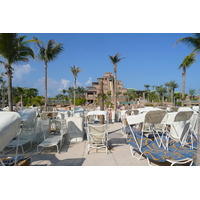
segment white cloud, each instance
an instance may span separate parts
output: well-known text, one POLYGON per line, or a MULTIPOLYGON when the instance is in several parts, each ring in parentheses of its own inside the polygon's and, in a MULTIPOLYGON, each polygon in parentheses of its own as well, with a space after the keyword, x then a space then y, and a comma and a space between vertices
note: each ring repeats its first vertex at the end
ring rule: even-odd
POLYGON ((70 80, 61 79, 61 89, 65 89, 69 87, 70 80))
POLYGON ((76 86, 80 86, 81 88, 82 84, 80 82, 76 81, 76 86))
POLYGON ((13 76, 15 79, 22 80, 24 76, 25 75, 29 74, 36 69, 32 68, 29 64, 26 65, 18 65, 14 66, 13 76))
POLYGON ((87 86, 92 84, 92 77, 89 77, 88 81, 84 84, 87 86))
MULTIPOLYGON (((61 79, 60 81, 55 80, 50 78, 48 78, 47 81, 47 94, 48 92, 47 96, 49 97, 53 97, 60 93, 61 93, 62 88, 63 89, 68 89, 70 82, 70 80, 61 79)), ((42 95, 44 95, 44 78, 40 79, 37 79, 39 80, 35 83, 34 87, 35 87, 39 90, 39 94, 42 95)))

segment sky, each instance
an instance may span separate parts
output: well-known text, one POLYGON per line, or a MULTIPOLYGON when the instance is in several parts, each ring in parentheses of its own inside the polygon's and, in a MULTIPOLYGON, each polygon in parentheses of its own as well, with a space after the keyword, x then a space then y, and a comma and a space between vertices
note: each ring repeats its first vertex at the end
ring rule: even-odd
MULTIPOLYGON (((124 88, 134 88, 138 90, 144 90, 146 84, 150 85, 150 90, 152 85, 160 86, 174 79, 179 86, 174 92, 182 92, 182 70, 178 68, 185 57, 193 50, 185 44, 180 43, 174 46, 178 39, 193 35, 193 33, 19 33, 19 36, 26 35, 28 40, 35 36, 46 45, 49 39, 53 39, 58 43, 62 43, 64 47, 64 51, 59 54, 56 59, 48 63, 48 97, 53 97, 58 94, 61 94, 61 90, 69 87, 73 87, 73 75, 70 67, 77 65, 82 71, 78 74, 77 81, 77 86, 87 87, 92 86, 92 82, 96 82, 98 78, 103 77, 105 72, 113 72, 113 66, 109 58, 109 55, 113 56, 117 53, 121 53, 121 57, 126 57, 118 63, 117 72, 117 79, 122 81, 124 88)), ((14 69, 13 80, 13 86, 36 88, 39 90, 39 95, 44 95, 44 62, 37 60, 30 59, 29 63, 20 63, 13 65, 14 69)), ((197 61, 187 70, 186 79, 186 93, 189 93, 189 89, 194 89, 197 95, 200 88, 199 76, 200 70, 200 59, 197 55, 197 61)), ((30 46, 37 52, 36 44, 30 46)), ((1 64, 0 72, 5 71, 1 64)))

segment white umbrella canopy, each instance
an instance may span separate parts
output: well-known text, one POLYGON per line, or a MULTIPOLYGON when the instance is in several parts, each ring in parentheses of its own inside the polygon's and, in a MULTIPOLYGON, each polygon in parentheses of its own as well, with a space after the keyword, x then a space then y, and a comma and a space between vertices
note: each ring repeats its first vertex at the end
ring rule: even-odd
POLYGON ((94 111, 89 111, 87 114, 87 116, 94 115, 102 115, 106 116, 107 115, 107 111, 103 111, 98 110, 94 111))
POLYGON ((15 136, 20 132, 21 118, 19 114, 15 112, 3 111, 4 112, 0 112, 0 151, 2 151, 15 136))
POLYGON ((22 109, 18 111, 19 116, 20 115, 22 123, 23 122, 30 123, 31 121, 35 119, 36 115, 36 110, 32 109, 22 109))

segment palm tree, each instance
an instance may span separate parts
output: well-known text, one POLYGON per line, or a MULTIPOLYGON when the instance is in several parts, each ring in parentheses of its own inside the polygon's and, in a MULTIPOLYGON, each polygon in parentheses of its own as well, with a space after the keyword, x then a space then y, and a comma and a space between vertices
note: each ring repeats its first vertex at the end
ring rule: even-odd
POLYGON ((195 59, 196 53, 192 52, 191 54, 185 57, 183 61, 179 67, 179 69, 182 69, 182 107, 184 103, 185 90, 186 78, 186 69, 190 67, 195 61, 196 63, 196 57, 195 59))
POLYGON ((23 96, 27 95, 26 94, 26 89, 28 88, 17 87, 16 90, 17 94, 19 95, 21 100, 20 99, 21 103, 21 108, 23 108, 23 96))
POLYGON ((62 96, 63 102, 64 105, 65 96, 65 92, 66 94, 67 90, 63 89, 60 91, 64 94, 62 96))
POLYGON ((41 96, 37 96, 33 98, 33 102, 31 102, 37 106, 42 106, 44 104, 43 97, 41 96))
POLYGON ((72 68, 71 66, 71 71, 74 77, 74 110, 75 108, 76 102, 75 104, 76 100, 76 79, 78 75, 78 73, 82 71, 78 66, 73 66, 72 68))
POLYGON ((78 98, 83 98, 85 94, 87 91, 84 87, 82 87, 78 86, 76 92, 76 93, 78 96, 78 98))
POLYGON ((123 59, 125 59, 125 57, 120 58, 121 55, 118 53, 114 56, 109 56, 110 59, 113 65, 114 71, 114 110, 116 114, 117 108, 117 95, 116 97, 117 91, 117 64, 123 59))
MULTIPOLYGON (((176 45, 181 42, 187 44, 188 46, 193 48, 193 52, 197 52, 197 54, 200 50, 200 33, 195 33, 193 37, 187 37, 179 39, 175 44, 176 45)), ((196 163, 199 167, 200 165, 200 95, 199 98, 199 109, 198 114, 199 112, 198 117, 198 138, 197 155, 196 163)))
MULTIPOLYGON (((156 88, 156 92, 159 93, 159 97, 162 97, 162 103, 164 100, 164 96, 167 91, 167 89, 161 85, 162 86, 157 86, 156 88)), ((161 100, 161 99, 160 98, 160 100, 161 100)))
POLYGON ((133 89, 127 89, 127 92, 124 92, 123 95, 124 96, 127 98, 128 102, 131 100, 132 100, 136 97, 135 90, 133 89))
POLYGON ((29 103, 32 104, 34 104, 32 102, 32 98, 36 97, 38 94, 38 89, 34 88, 27 88, 26 90, 26 94, 29 99, 29 103))
POLYGON ((170 92, 171 98, 171 100, 174 104, 174 92, 175 88, 178 88, 179 86, 175 81, 174 79, 174 81, 172 80, 168 83, 168 87, 170 92))
MULTIPOLYGON (((46 47, 43 43, 41 46, 38 42, 37 45, 39 49, 38 56, 41 61, 44 61, 44 92, 45 102, 44 109, 46 112, 47 108, 47 70, 48 64, 49 62, 54 60, 64 49, 63 44, 61 43, 56 43, 55 40, 51 39, 53 40, 48 40, 47 46, 46 47)), ((36 37, 33 38, 37 39, 36 37)))
POLYGON ((74 88, 73 87, 69 87, 67 91, 68 95, 69 95, 69 99, 72 99, 74 95, 74 88))
POLYGON ((31 42, 35 42, 37 43, 41 41, 36 40, 38 39, 24 41, 24 40, 26 37, 27 36, 23 36, 19 37, 17 33, 0 33, 0 54, 4 59, 4 61, 0 61, 4 66, 5 68, 8 80, 8 100, 9 110, 12 111, 13 109, 12 87, 12 78, 13 70, 14 70, 12 66, 14 64, 16 64, 21 61, 29 61, 28 57, 29 58, 34 58, 35 56, 33 50, 28 46, 31 42))
POLYGON ((195 89, 191 89, 190 88, 189 93, 191 97, 191 99, 192 101, 195 93, 195 89))
POLYGON ((67 90, 63 89, 60 91, 64 94, 62 95, 65 96, 65 92, 66 94, 67 90))
POLYGON ((144 86, 147 93, 147 99, 149 103, 149 92, 150 90, 149 89, 150 85, 146 84, 144 86))
POLYGON ((144 85, 145 89, 145 90, 149 90, 150 85, 146 84, 144 85))
POLYGON ((153 91, 154 91, 154 90, 156 86, 154 85, 151 86, 153 91))

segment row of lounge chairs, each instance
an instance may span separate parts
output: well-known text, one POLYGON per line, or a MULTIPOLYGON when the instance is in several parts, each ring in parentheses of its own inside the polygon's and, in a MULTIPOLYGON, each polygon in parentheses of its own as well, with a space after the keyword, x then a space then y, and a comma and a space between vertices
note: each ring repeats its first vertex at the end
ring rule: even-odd
POLYGON ((57 152, 59 153, 62 146, 64 142, 64 138, 67 132, 66 120, 56 119, 54 123, 51 123, 52 116, 50 116, 46 113, 42 113, 40 117, 38 117, 36 111, 32 109, 21 109, 18 113, 14 112, 10 112, 4 111, 0 113, 1 122, 1 126, 0 134, 3 134, 0 139, 1 143, 0 145, 1 147, 0 151, 5 155, 11 151, 16 148, 16 154, 15 159, 13 158, 5 159, 3 163, 0 158, 1 164, 5 164, 6 163, 12 165, 13 159, 15 160, 15 164, 15 165, 19 165, 19 160, 21 163, 22 158, 17 156, 19 148, 21 148, 23 154, 27 153, 31 149, 33 145, 37 145, 37 152, 40 153, 45 147, 49 147, 56 146, 57 148, 57 152), (51 124, 54 124, 56 129, 54 131, 52 135, 50 129, 51 124), (7 138, 10 134, 10 136, 7 140, 7 138))
POLYGON ((149 138, 144 135, 141 137, 142 136, 141 132, 135 129, 131 129, 131 131, 127 132, 128 136, 126 141, 130 146, 130 150, 133 157, 138 159, 139 161, 142 157, 142 156, 146 158, 148 162, 149 165, 151 165, 151 161, 160 162, 169 162, 172 164, 170 165, 179 164, 184 164, 188 163, 191 165, 195 165, 194 161, 196 158, 197 151, 193 149, 191 149, 187 147, 181 146, 181 144, 171 139, 169 140, 168 149, 167 149, 162 146, 159 147, 157 143, 153 140, 149 138), (138 153, 138 156, 136 156, 136 153, 138 153))
POLYGON ((191 165, 195 165, 194 161, 196 160, 197 148, 197 135, 195 131, 195 127, 197 122, 197 118, 192 121, 191 119, 196 114, 192 110, 183 111, 168 113, 166 111, 159 109, 149 110, 140 114, 134 115, 125 116, 123 120, 122 132, 127 134, 127 144, 130 144, 131 155, 139 160, 143 157, 147 158, 148 163, 150 164, 150 161, 165 162, 167 161, 171 163, 171 165, 178 164, 183 164, 187 163, 191 165), (141 156, 134 156, 138 154, 141 156))

